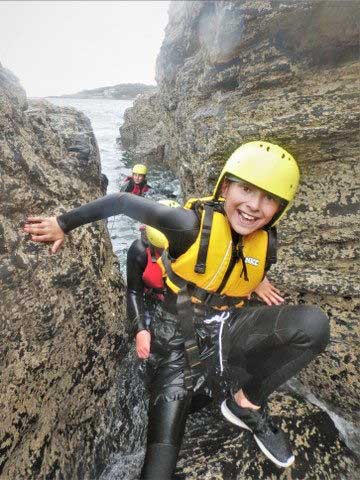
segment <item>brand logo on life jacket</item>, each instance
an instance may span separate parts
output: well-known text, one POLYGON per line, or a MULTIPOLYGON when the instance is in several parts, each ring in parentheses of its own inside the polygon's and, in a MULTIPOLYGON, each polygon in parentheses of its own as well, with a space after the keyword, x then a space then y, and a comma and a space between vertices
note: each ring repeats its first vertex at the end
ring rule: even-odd
POLYGON ((248 264, 255 266, 258 266, 260 261, 259 260, 252 257, 245 257, 245 263, 248 264))

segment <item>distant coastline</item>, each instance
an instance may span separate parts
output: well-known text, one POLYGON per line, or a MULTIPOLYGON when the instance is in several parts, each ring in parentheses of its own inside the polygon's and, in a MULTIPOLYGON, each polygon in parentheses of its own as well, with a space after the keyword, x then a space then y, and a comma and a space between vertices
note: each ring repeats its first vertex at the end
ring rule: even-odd
POLYGON ((46 98, 67 98, 90 99, 111 99, 130 100, 134 99, 138 95, 144 93, 151 92, 155 92, 157 89, 157 87, 153 85, 149 85, 138 83, 127 83, 125 84, 120 84, 112 86, 102 87, 94 89, 88 90, 83 90, 74 94, 54 95, 47 96, 46 98))

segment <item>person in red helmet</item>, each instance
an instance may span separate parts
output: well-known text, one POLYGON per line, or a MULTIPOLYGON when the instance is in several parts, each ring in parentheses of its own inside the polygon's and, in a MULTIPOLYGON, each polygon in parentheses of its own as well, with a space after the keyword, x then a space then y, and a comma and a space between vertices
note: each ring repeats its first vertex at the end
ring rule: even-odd
POLYGON ((192 397, 202 390, 219 398, 223 417, 238 427, 248 430, 263 453, 279 467, 289 467, 295 460, 285 433, 272 421, 267 408, 267 399, 272 392, 310 363, 326 346, 329 340, 329 322, 323 311, 315 306, 278 304, 252 307, 247 299, 262 283, 275 258, 272 246, 275 237, 274 228, 291 206, 299 181, 299 170, 295 159, 280 146, 264 141, 254 141, 242 145, 233 152, 222 170, 211 197, 190 199, 183 208, 173 209, 147 199, 125 193, 107 196, 55 217, 30 217, 23 230, 36 242, 52 242, 52 253, 58 251, 68 232, 87 223, 122 213, 161 231, 168 239, 168 247, 158 261, 163 273, 165 285, 164 301, 156 310, 150 326, 151 352, 156 367, 150 389, 147 447, 141 475, 142 480, 170 480, 174 473, 192 397))
POLYGON ((135 164, 132 170, 132 175, 127 177, 126 178, 120 188, 120 192, 127 192, 131 193, 135 195, 139 195, 141 196, 147 193, 151 188, 147 183, 147 177, 146 179, 147 171, 147 167, 142 164, 135 164))

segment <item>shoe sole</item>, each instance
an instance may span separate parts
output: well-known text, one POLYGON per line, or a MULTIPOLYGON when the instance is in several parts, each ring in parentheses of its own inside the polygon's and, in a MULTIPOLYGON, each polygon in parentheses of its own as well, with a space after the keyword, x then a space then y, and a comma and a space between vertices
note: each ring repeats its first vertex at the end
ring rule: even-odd
POLYGON ((256 442, 259 447, 266 457, 267 456, 276 466, 284 468, 288 467, 294 462, 295 458, 293 454, 286 462, 281 462, 272 455, 271 453, 264 445, 261 441, 246 424, 233 414, 226 404, 226 400, 224 400, 221 405, 221 411, 224 417, 230 422, 246 430, 250 431, 253 435, 256 442))

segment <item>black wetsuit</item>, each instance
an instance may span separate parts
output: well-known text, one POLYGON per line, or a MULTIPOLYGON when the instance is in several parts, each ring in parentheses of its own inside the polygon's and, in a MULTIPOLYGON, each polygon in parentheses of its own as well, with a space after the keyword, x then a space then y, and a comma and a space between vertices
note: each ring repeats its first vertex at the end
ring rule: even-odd
MULTIPOLYGON (((329 329, 327 317, 319 308, 303 305, 288 306, 273 306, 247 307, 238 309, 232 308, 226 320, 229 340, 227 362, 227 370, 231 373, 232 389, 242 388, 248 399, 258 405, 263 404, 272 392, 288 379, 296 374, 324 349, 329 339, 329 329)), ((170 480, 173 474, 184 431, 191 395, 184 385, 184 347, 176 316, 176 297, 168 291, 162 308, 157 310, 151 325, 152 338, 151 355, 153 374, 150 390, 149 422, 146 455, 141 478, 148 480, 170 480)), ((195 242, 199 229, 199 218, 193 210, 174 209, 134 195, 121 193, 104 197, 58 217, 59 224, 65 232, 87 223, 121 213, 158 229, 166 235, 169 241, 169 252, 173 259, 184 253, 195 242)), ((216 383, 215 375, 218 363, 218 336, 216 328, 219 312, 209 308, 195 306, 194 317, 200 353, 208 374, 199 384, 201 388, 213 389, 216 383)))
MULTIPOLYGON (((148 263, 148 258, 147 249, 151 248, 148 243, 144 238, 139 238, 132 243, 128 250, 127 257, 127 307, 128 331, 131 336, 135 336, 140 331, 149 329, 152 317, 157 304, 160 300, 159 295, 164 293, 164 289, 159 289, 149 288, 144 282, 143 275, 148 263)), ((155 265, 159 270, 159 276, 161 276, 160 266, 155 265)))

